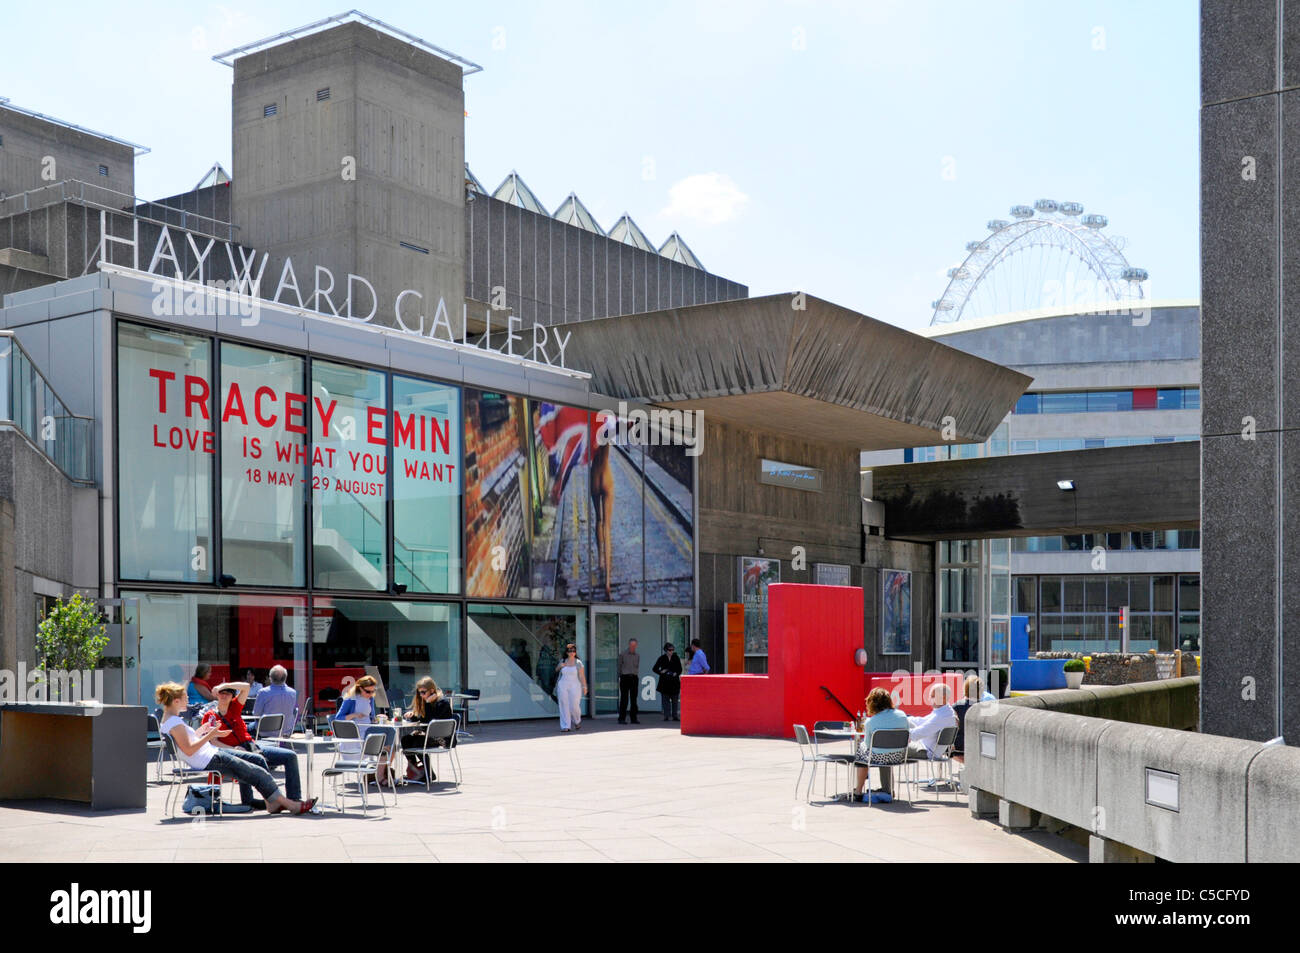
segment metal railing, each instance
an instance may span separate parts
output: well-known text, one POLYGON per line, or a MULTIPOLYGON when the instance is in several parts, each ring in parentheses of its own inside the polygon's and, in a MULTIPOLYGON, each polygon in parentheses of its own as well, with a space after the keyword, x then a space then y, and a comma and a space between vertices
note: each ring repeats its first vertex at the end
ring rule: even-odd
POLYGON ((147 200, 102 186, 75 179, 67 179, 36 189, 0 198, 0 218, 68 202, 121 214, 132 215, 144 221, 180 228, 200 234, 233 242, 237 241, 238 226, 214 217, 183 209, 160 202, 147 200))
POLYGON ((28 437, 71 481, 94 483, 92 446, 94 418, 73 414, 58 396, 9 330, 0 330, 0 424, 8 424, 28 437))

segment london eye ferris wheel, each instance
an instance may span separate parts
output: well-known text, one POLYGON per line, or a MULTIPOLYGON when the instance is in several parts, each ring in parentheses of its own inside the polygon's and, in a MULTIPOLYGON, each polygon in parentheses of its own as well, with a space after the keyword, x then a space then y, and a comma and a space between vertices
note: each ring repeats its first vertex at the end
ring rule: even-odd
POLYGON ((996 219, 987 222, 988 236, 967 243, 963 262, 947 271, 949 282, 942 296, 933 302, 932 325, 1040 308, 1073 307, 1088 311, 1125 306, 1146 298, 1147 270, 1131 266, 1124 255, 1125 239, 1105 234, 1109 219, 1097 213, 1085 214, 1081 203, 1039 199, 1033 206, 1017 205, 1010 208, 1010 220, 996 219))

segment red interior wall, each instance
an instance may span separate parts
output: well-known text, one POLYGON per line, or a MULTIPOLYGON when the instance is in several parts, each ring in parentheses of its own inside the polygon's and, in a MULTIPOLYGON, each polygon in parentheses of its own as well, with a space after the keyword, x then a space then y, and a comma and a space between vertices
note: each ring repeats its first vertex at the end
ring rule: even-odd
POLYGON ((890 691, 895 700, 895 706, 909 715, 926 715, 933 709, 928 698, 931 686, 940 681, 946 682, 952 690, 952 703, 961 699, 964 686, 964 673, 896 676, 884 673, 866 673, 864 677, 865 685, 864 697, 873 688, 882 687, 890 691))

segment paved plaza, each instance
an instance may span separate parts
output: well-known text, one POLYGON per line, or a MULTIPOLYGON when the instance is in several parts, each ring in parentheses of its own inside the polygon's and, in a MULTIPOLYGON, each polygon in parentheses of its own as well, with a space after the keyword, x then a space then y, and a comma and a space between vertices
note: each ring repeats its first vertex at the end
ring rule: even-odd
POLYGON ((348 801, 353 813, 294 818, 257 813, 209 820, 163 819, 164 787, 149 782, 149 811, 95 813, 61 802, 10 802, 0 807, 0 861, 134 862, 199 861, 594 861, 909 861, 1074 862, 1086 859, 1086 849, 1050 833, 1011 834, 970 817, 964 796, 889 806, 820 802, 821 777, 811 805, 792 795, 799 766, 795 743, 781 740, 685 737, 653 715, 638 727, 587 721, 579 734, 559 734, 553 722, 474 726, 476 738, 460 748, 466 778, 459 791, 439 783, 427 794, 422 785, 398 789, 398 806, 384 817, 373 804, 368 817, 359 816, 359 800, 348 801))

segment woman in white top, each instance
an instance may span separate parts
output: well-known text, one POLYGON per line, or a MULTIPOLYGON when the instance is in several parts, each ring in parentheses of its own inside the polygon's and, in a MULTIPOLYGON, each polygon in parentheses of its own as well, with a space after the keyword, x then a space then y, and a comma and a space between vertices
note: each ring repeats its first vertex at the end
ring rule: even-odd
POLYGON ((179 714, 186 708, 186 687, 175 683, 165 683, 157 686, 155 696, 165 715, 159 729, 171 737, 180 756, 193 769, 220 772, 223 777, 233 777, 254 787, 265 799, 268 813, 287 812, 304 815, 314 807, 316 800, 298 801, 288 799, 281 792, 261 755, 234 748, 219 748, 211 743, 212 738, 224 738, 232 732, 215 723, 197 732, 182 721, 179 714))
POLYGON ((565 658, 557 667, 558 676, 556 686, 561 731, 578 730, 581 724, 581 699, 588 694, 583 663, 578 659, 576 645, 570 642, 566 647, 565 658))

